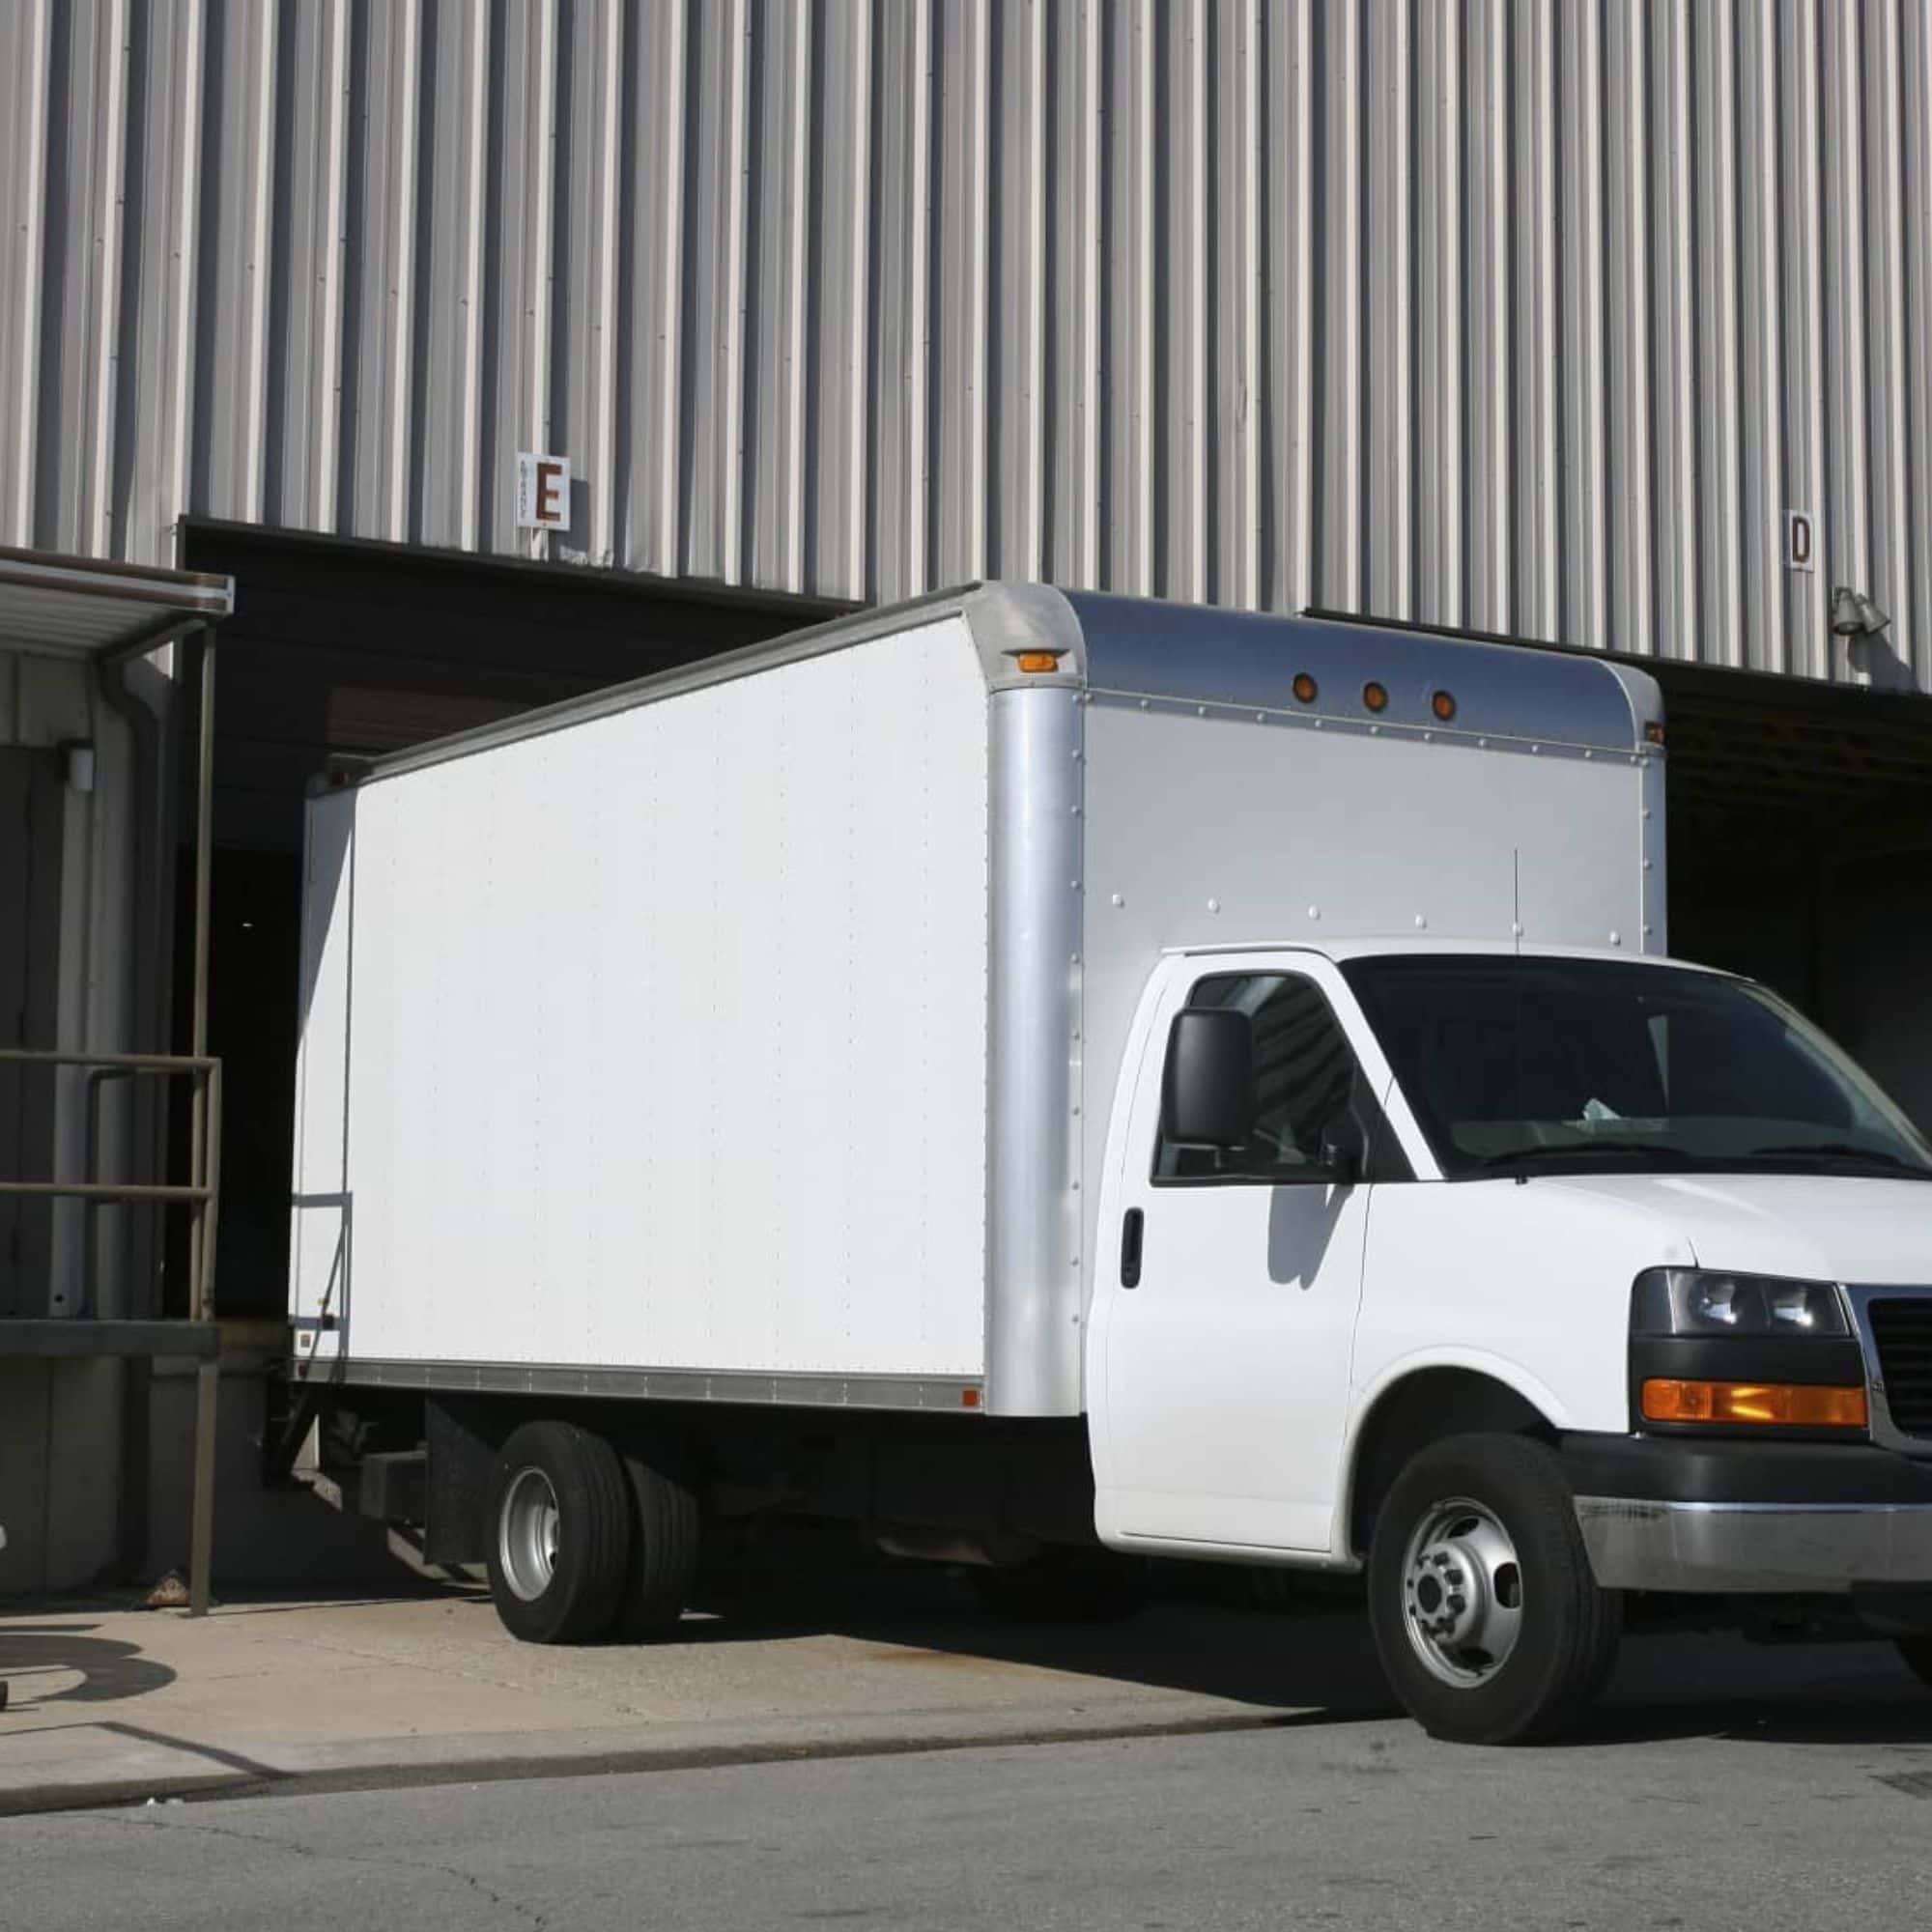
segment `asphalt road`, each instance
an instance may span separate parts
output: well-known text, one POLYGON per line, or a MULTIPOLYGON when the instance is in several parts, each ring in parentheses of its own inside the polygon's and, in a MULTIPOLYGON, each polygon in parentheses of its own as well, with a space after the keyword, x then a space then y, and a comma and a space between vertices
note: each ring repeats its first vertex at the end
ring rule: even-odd
POLYGON ((1824 1660, 1793 1702, 1725 1692, 1710 1702, 1622 1700, 1580 1745, 1520 1753, 1439 1747, 1396 1719, 1312 1719, 1264 1731, 167 1805, 0 1822, 0 1925, 9 1932, 257 1931, 411 1932, 802 1926, 1134 1928, 1288 1927, 1738 1928, 1924 1925, 1932 1907, 1932 1700, 1901 1674, 1833 1677, 1824 1660))

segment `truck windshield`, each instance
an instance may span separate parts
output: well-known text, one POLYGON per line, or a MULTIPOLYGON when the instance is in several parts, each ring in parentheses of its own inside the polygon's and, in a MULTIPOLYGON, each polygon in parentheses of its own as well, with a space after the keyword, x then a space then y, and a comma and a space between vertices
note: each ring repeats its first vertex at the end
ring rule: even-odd
POLYGON ((1510 1173, 1690 1172, 1861 1174, 1932 1180, 1932 1148, 1850 1059, 1780 1000, 1748 982, 1686 969, 1594 960, 1482 955, 1415 955, 1359 959, 1343 968, 1447 1178, 1510 1173))

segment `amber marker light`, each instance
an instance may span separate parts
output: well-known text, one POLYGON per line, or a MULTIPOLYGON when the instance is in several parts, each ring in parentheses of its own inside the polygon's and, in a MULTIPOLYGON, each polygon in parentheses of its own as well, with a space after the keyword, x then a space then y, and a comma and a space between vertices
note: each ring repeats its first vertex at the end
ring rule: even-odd
POLYGON ((1319 687, 1315 678, 1307 672, 1295 674, 1292 686, 1293 694, 1296 700, 1305 705, 1314 703, 1319 696, 1319 687))
POLYGON ((1029 673, 1050 673, 1058 669, 1060 653, 1038 650, 1025 650, 1014 654, 1019 670, 1029 673))
POLYGON ((1863 1429, 1869 1424, 1866 1393, 1862 1387, 1650 1378, 1642 1383, 1640 1402, 1642 1415, 1647 1421, 1669 1423, 1863 1429))
POLYGON ((1646 724, 1643 731, 1646 742, 1654 746, 1662 747, 1665 742, 1665 727, 1662 722, 1652 721, 1646 724))
POLYGON ((1434 693, 1431 703, 1434 716, 1439 721, 1445 723, 1453 721, 1457 714, 1457 703, 1453 695, 1445 690, 1439 690, 1434 693))
POLYGON ((1385 710, 1389 701, 1386 688, 1378 682, 1370 682, 1364 687, 1363 701, 1367 709, 1372 713, 1379 714, 1385 710))

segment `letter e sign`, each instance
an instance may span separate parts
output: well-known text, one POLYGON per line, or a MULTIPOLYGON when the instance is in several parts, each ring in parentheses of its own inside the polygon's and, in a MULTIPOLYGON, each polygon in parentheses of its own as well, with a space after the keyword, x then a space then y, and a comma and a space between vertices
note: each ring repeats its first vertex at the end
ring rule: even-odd
POLYGON ((570 463, 566 457, 525 452, 518 457, 515 526, 520 528, 569 530, 570 525, 570 463))

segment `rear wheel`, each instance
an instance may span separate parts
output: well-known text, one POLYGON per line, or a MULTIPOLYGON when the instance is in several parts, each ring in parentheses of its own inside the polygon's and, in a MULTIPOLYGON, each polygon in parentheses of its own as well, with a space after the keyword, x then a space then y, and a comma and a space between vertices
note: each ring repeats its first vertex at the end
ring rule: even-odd
POLYGON ((1013 1566, 973 1570, 971 1579, 983 1610, 1009 1621, 1064 1624, 1123 1622, 1145 1607, 1150 1592, 1150 1578, 1146 1564, 1106 1549, 1048 1549, 1027 1562, 1013 1566))
POLYGON ((572 1423, 541 1420, 515 1430, 497 1458, 492 1484, 487 1566, 493 1600, 503 1626, 523 1641, 567 1644, 594 1639, 609 1630, 617 1609, 631 1550, 631 1507, 623 1466, 610 1443, 572 1423))
POLYGON ((1383 1667, 1403 1703, 1432 1735, 1456 1741, 1497 1745, 1545 1741, 1571 1725, 1600 1691, 1613 1665, 1620 1630, 1620 1599, 1596 1585, 1576 1521, 1573 1499, 1553 1451, 1528 1437, 1473 1435, 1448 1439, 1420 1453, 1397 1478, 1378 1515, 1371 1553, 1369 1596, 1373 1628, 1383 1667))
POLYGON ((649 1459, 629 1453, 624 1458, 632 1509, 630 1558, 616 1617, 617 1634, 632 1642, 663 1636, 676 1628, 691 1598, 700 1554, 701 1515, 695 1492, 681 1477, 675 1458, 654 1452, 649 1459))

